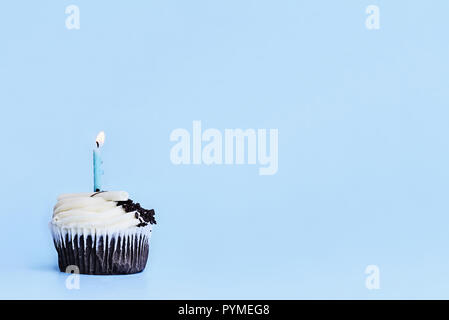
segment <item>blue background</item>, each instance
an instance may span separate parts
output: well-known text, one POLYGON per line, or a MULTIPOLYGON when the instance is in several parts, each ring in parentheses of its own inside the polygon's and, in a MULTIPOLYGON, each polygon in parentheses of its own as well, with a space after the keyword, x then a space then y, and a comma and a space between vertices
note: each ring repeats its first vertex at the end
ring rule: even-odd
POLYGON ((237 0, 229 1, 134 1, 120 4, 107 1, 67 1, 9 1, 0 5, 0 116, 1 169, 0 298, 46 298, 69 299, 111 298, 137 299, 294 298, 449 298, 449 139, 449 44, 447 40, 449 1, 286 1, 237 0), (106 131, 104 187, 110 190, 126 190, 144 206, 156 209, 158 223, 153 232, 148 266, 144 273, 126 276, 81 276, 80 290, 66 290, 66 274, 60 273, 48 226, 57 194, 92 190, 92 149, 97 131, 106 131), (279 172, 272 176, 258 176, 258 166, 174 166, 170 161, 170 132, 178 127, 191 130, 192 120, 201 120, 204 128, 279 128, 279 172), (68 30, 65 26, 65 6, 72 4, 79 5, 81 30, 68 30), (368 290, 365 286, 365 267, 371 264, 380 266, 380 290, 368 290), (366 7, 372 3, 380 7, 380 30, 365 29, 366 7))

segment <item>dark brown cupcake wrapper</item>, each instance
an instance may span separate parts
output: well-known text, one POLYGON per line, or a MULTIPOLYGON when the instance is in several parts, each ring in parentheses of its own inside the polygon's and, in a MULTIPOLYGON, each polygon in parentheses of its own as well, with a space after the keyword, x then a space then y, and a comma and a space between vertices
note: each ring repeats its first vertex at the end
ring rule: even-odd
POLYGON ((51 224, 54 244, 58 254, 58 264, 61 272, 78 272, 82 274, 108 275, 121 274, 129 274, 141 272, 145 267, 147 262, 149 250, 149 242, 151 231, 151 226, 132 228, 134 229, 118 232, 91 233, 81 230, 63 229, 51 224))

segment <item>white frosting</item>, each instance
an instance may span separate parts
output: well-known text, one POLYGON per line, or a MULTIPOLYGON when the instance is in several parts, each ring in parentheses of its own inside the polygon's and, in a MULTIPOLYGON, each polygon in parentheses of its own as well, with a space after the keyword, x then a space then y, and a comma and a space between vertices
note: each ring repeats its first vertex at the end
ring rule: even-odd
POLYGON ((90 193, 85 193, 63 194, 58 197, 58 201, 54 207, 53 213, 52 224, 60 228, 67 229, 87 229, 91 232, 106 230, 112 231, 117 230, 123 230, 136 227, 140 222, 135 216, 135 211, 127 213, 121 206, 117 206, 117 201, 124 201, 128 200, 128 193, 123 191, 114 191, 112 192, 90 193))
MULTIPOLYGON (((103 246, 106 244, 109 249, 110 247, 112 239, 116 239, 121 238, 124 243, 125 255, 128 249, 128 241, 132 250, 136 250, 136 245, 149 241, 151 235, 152 227, 150 224, 143 227, 132 227, 127 229, 111 231, 112 230, 100 230, 96 232, 94 230, 83 228, 61 228, 50 222, 50 229, 52 233, 54 242, 66 248, 71 243, 73 248, 76 240, 78 247, 82 246, 79 239, 84 238, 84 248, 85 250, 89 242, 85 240, 90 236, 92 237, 91 247, 98 249, 103 241, 103 246)), ((115 240, 114 251, 117 249, 117 242, 115 240)))

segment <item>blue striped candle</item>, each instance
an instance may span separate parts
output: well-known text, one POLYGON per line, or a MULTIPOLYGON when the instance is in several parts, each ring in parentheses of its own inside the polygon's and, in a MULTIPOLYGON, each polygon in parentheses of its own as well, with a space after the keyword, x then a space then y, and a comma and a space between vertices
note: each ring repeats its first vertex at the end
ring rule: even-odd
POLYGON ((96 147, 93 151, 93 163, 94 185, 94 192, 96 192, 101 191, 102 185, 102 176, 104 172, 102 168, 103 160, 102 162, 101 153, 101 148, 104 143, 105 138, 105 134, 102 130, 97 136, 96 141, 96 147))

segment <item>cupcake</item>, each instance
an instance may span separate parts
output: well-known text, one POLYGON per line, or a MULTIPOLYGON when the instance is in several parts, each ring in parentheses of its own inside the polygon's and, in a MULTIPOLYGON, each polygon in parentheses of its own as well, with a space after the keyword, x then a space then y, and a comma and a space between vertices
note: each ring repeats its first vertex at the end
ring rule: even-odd
POLYGON ((121 191, 100 191, 102 192, 63 194, 59 196, 53 211, 53 216, 50 227, 58 257, 58 263, 60 271, 65 272, 68 266, 76 266, 82 274, 110 275, 117 274, 129 274, 141 272, 146 266, 149 250, 149 242, 153 224, 156 224, 153 209, 149 210, 142 208, 139 203, 134 203, 129 197, 127 192, 121 191))

